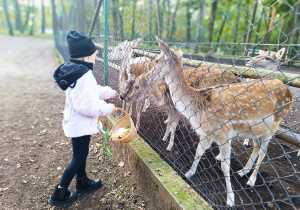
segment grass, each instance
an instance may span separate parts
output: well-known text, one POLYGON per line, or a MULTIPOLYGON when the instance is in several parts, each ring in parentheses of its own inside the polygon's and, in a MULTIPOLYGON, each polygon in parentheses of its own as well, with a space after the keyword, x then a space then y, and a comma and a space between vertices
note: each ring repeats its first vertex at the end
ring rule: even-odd
MULTIPOLYGON (((18 31, 13 31, 14 35, 14 36, 19 37, 17 36, 28 37, 41 38, 50 39, 54 39, 54 35, 52 34, 48 34, 34 33, 33 35, 29 35, 28 32, 26 32, 23 34, 22 34, 18 31)), ((7 30, 1 29, 0 30, 0 35, 9 35, 9 32, 7 30)))

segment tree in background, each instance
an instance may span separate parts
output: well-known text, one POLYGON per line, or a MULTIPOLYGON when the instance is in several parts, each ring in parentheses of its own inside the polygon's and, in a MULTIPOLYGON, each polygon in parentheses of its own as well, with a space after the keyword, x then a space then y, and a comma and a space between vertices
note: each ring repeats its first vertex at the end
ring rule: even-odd
POLYGON ((31 16, 31 20, 30 23, 31 27, 30 30, 29 35, 33 35, 34 34, 34 30, 35 16, 35 0, 32 0, 32 12, 30 16, 31 16))
POLYGON ((21 14, 18 0, 15 0, 15 14, 16 30, 19 30, 22 35, 24 32, 21 18, 21 14))
POLYGON ((149 9, 148 7, 149 13, 148 28, 148 40, 151 41, 152 41, 152 0, 149 0, 149 9))
POLYGON ((45 14, 45 9, 44 0, 41 0, 41 8, 42 20, 42 24, 41 31, 44 35, 45 31, 45 24, 46 26, 45 21, 46 23, 45 19, 46 21, 45 14))
POLYGON ((197 30, 196 34, 195 43, 194 53, 198 53, 199 51, 199 47, 198 43, 200 42, 203 29, 203 22, 204 10, 205 0, 200 0, 199 11, 200 9, 199 13, 197 26, 197 30))
POLYGON ((207 45, 206 46, 205 52, 209 52, 211 50, 210 45, 212 41, 213 32, 215 20, 215 18, 217 7, 218 0, 214 0, 212 3, 212 7, 211 11, 210 20, 208 31, 207 45))
POLYGON ((4 9, 6 19, 7 25, 9 31, 9 35, 13 36, 14 35, 12 26, 10 18, 7 4, 7 0, 2 0, 3 2, 3 11, 4 9))

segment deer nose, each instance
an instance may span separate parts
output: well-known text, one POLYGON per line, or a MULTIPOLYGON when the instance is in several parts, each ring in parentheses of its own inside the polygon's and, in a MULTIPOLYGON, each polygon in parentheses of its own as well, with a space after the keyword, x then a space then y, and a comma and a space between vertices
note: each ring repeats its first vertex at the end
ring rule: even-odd
POLYGON ((245 61, 246 63, 251 61, 249 60, 251 59, 246 59, 245 61))
POLYGON ((121 100, 122 100, 126 99, 121 95, 119 96, 121 100))

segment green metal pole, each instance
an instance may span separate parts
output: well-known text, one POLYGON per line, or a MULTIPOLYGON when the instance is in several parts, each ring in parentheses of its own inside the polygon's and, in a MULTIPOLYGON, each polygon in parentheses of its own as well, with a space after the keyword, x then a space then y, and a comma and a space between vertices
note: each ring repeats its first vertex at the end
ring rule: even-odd
POLYGON ((74 0, 72 0, 72 6, 71 4, 72 8, 72 27, 74 31, 76 29, 75 14, 75 4, 74 0))
POLYGON ((104 85, 105 87, 108 83, 108 61, 107 57, 108 51, 108 0, 105 0, 104 11, 105 12, 104 19, 104 85))

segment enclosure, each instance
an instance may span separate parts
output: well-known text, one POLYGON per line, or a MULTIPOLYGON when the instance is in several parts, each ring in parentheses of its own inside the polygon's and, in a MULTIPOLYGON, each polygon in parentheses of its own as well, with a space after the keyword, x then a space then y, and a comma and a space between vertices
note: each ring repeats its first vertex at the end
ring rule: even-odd
MULTIPOLYGON (((300 209, 299 179, 300 159, 298 152, 300 147, 299 126, 300 67, 299 54, 300 2, 296 0, 237 0, 229 1, 207 0, 129 0, 86 0, 59 1, 52 0, 53 20, 56 47, 67 62, 70 58, 67 50, 66 35, 69 30, 79 30, 91 36, 96 44, 99 53, 93 72, 99 85, 108 85, 118 90, 126 101, 128 107, 132 104, 132 116, 135 122, 140 117, 140 122, 136 125, 139 135, 190 185, 215 209, 222 209, 233 203, 233 208, 242 209, 300 209), (196 167, 195 174, 187 175, 193 163, 195 154, 200 154, 201 146, 206 140, 198 133, 203 131, 208 136, 205 123, 210 122, 211 118, 204 115, 218 116, 223 111, 230 118, 225 122, 213 121, 216 127, 210 131, 217 136, 208 141, 217 141, 207 147, 203 146, 204 153, 196 167), (217 92, 219 97, 230 95, 230 101, 223 100, 219 108, 212 113, 209 107, 219 101, 210 94, 217 92), (258 151, 262 162, 241 172, 247 161, 255 162, 257 156, 252 151, 258 151), (190 114, 188 101, 193 106, 196 100, 199 104, 195 109, 194 114, 190 114), (231 183, 226 185, 229 176, 224 176, 226 164, 229 168, 231 183), (231 156, 226 160, 224 147, 229 145, 231 156), (191 98, 191 92, 199 89, 203 90, 197 97, 191 98), (228 186, 232 186, 234 197, 227 198, 228 186), (166 72, 161 78, 155 80, 155 72, 166 72), (211 98, 209 105, 203 105, 203 96, 211 98), (191 80, 185 93, 179 93, 186 84, 187 80, 191 80), (207 120, 195 123, 195 116, 201 116, 207 120), (269 138, 263 139, 264 134, 254 129, 270 134, 269 138), (217 157, 219 150, 224 157, 219 161, 217 157), (280 118, 278 126, 274 124, 276 116, 280 118), (257 180, 249 175, 257 171, 257 180), (221 129, 226 130, 222 135, 215 134, 221 129), (244 123, 245 129, 241 131, 239 123, 244 123), (179 53, 180 59, 170 62, 179 53), (156 36, 165 42, 158 44, 156 36), (175 72, 174 65, 182 64, 175 72), (244 142, 245 138, 250 138, 248 145, 244 142), (161 53, 165 54, 159 59, 155 58, 161 53), (243 104, 239 96, 245 96, 243 104), (135 89, 144 87, 144 92, 135 89), (254 109, 248 117, 247 111, 254 109), (174 138, 174 145, 168 143, 174 138), (282 85, 275 86, 276 81, 282 85), (166 43, 175 50, 169 49, 166 43), (228 126, 232 128, 226 132, 228 126), (239 112, 233 115, 234 110, 239 112)), ((110 101, 122 107, 121 99, 115 99, 110 101)))

